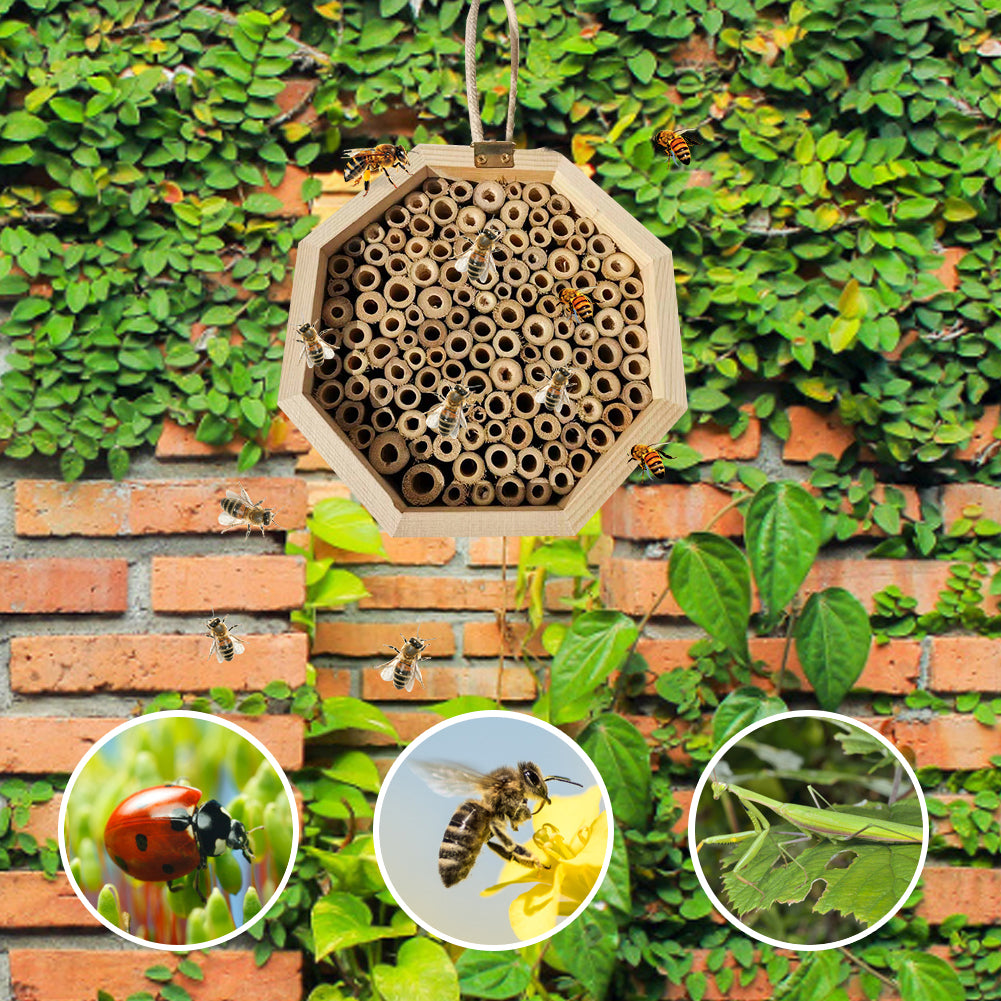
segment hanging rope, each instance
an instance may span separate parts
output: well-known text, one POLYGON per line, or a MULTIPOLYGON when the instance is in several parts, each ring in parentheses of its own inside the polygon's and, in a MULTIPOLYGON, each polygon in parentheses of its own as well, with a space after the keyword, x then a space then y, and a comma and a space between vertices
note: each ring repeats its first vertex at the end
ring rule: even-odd
MULTIPOLYGON (((471 0, 465 31, 465 61, 467 102, 472 143, 482 142, 484 137, 477 93, 476 62, 476 42, 479 8, 479 0, 471 0)), ((519 38, 517 18, 512 0, 503 0, 508 16, 508 25, 511 50, 511 74, 506 131, 506 141, 513 142, 514 136, 514 121, 519 61, 519 38)))

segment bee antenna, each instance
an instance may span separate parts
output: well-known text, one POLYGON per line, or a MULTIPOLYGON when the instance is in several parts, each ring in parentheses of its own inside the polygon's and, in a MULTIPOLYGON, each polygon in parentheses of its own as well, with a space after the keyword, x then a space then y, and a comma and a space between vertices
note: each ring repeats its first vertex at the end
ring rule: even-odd
POLYGON ((546 776, 545 781, 547 782, 555 780, 562 781, 583 788, 583 785, 580 783, 565 777, 556 775, 546 776))

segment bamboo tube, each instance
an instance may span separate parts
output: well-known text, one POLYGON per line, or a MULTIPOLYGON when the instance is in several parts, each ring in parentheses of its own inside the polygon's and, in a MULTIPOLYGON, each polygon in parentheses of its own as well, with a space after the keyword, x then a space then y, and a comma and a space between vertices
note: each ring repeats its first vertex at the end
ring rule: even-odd
POLYGON ((484 457, 487 469, 497 478, 512 474, 516 468, 516 460, 514 450, 505 443, 497 443, 489 445, 486 449, 484 457))
POLYGON ((509 330, 520 329, 525 321, 525 309, 517 302, 511 299, 499 302, 492 315, 494 320, 498 326, 509 330))
POLYGON ((588 239, 588 252, 603 260, 616 251, 614 241, 606 235, 601 233, 596 233, 588 239))
POLYGON ((545 360, 530 363, 524 367, 524 380, 533 392, 537 392, 543 388, 548 382, 552 373, 552 368, 545 360))
POLYGON ((338 297, 324 301, 321 316, 325 327, 334 328, 341 327, 350 321, 354 315, 354 305, 345 297, 338 297))
POLYGON ((431 245, 430 241, 424 237, 414 236, 407 241, 404 248, 404 253, 411 259, 416 260, 427 256, 429 252, 431 245))
POLYGON ((351 281, 355 288, 360 292, 367 292, 378 288, 382 283, 382 274, 378 269, 370 265, 363 264, 356 267, 351 276, 351 281))
POLYGON ((398 345, 401 352, 404 352, 413 348, 417 347, 418 343, 417 335, 415 331, 409 329, 405 329, 400 332, 396 339, 398 345))
POLYGON ((542 474, 544 462, 542 453, 538 448, 528 447, 519 451, 517 455, 517 465, 518 473, 526 479, 531 479, 542 474))
POLYGON ((428 463, 420 463, 409 468, 404 475, 401 488, 405 500, 412 506, 425 506, 434 502, 440 495, 444 488, 444 478, 441 470, 437 467, 428 463))
POLYGON ((488 506, 494 503, 495 497, 495 489, 493 485, 487 482, 480 482, 473 486, 471 494, 472 503, 477 506, 488 506))
POLYGON ((556 282, 554 277, 547 270, 533 272, 531 282, 543 295, 538 307, 539 311, 549 316, 555 316, 563 309, 558 300, 551 301, 548 307, 544 307, 545 296, 554 294, 556 282))
POLYGON ((341 297, 347 295, 351 288, 350 282, 345 279, 332 279, 327 282, 326 288, 327 298, 334 298, 341 297))
POLYGON ((485 443, 485 432, 482 424, 476 421, 468 421, 466 428, 460 431, 459 439, 465 450, 471 452, 478 451, 485 443))
POLYGON ((348 279, 351 275, 355 267, 355 261, 349 256, 345 254, 334 254, 328 259, 327 266, 327 272, 331 279, 348 279))
POLYGON ((378 222, 372 222, 364 229, 362 234, 365 241, 370 244, 379 242, 385 237, 385 229, 378 222))
POLYGON ((440 196, 432 199, 429 208, 428 213, 438 226, 444 226, 454 221, 457 217, 459 209, 458 205, 454 199, 449 196, 440 196))
POLYGON ((362 351, 352 350, 343 355, 344 372, 348 375, 352 375, 361 374, 371 368, 368 353, 362 351))
POLYGON ((416 438, 408 440, 407 444, 410 455, 416 462, 422 462, 432 457, 433 451, 433 447, 430 435, 426 434, 422 434, 416 438))
POLYGON ((462 451, 462 446, 457 439, 438 433, 432 440, 432 451, 435 458, 444 463, 453 462, 459 455, 462 451))
POLYGON ((424 257, 413 262, 409 271, 409 278, 417 288, 424 289, 437 284, 440 272, 440 266, 429 257, 424 257))
POLYGON ((578 448, 569 452, 567 460, 567 465, 571 471, 578 479, 588 472, 592 465, 594 460, 593 456, 589 451, 584 448, 578 448))
POLYGON ((436 396, 438 392, 440 384, 440 372, 435 368, 427 366, 416 372, 414 378, 414 383, 421 392, 428 395, 436 396))
POLYGON ((383 268, 391 253, 384 243, 380 242, 381 243, 369 244, 363 254, 363 258, 365 262, 373 266, 383 268))
POLYGON ((521 340, 519 335, 510 330, 503 329, 498 331, 492 341, 495 350, 498 357, 507 358, 517 358, 521 352, 521 340))
POLYGON ((648 336, 644 328, 636 325, 627 325, 619 335, 619 342, 625 353, 630 355, 645 352, 648 346, 648 336))
POLYGON ((360 257, 364 251, 365 245, 364 239, 359 235, 354 235, 347 240, 341 249, 348 256, 354 258, 360 257))
POLYGON ((586 424, 593 424, 601 419, 603 405, 593 395, 589 395, 582 398, 578 403, 578 417, 586 424))
POLYGON ((627 325, 640 324, 645 318, 645 307, 641 299, 630 299, 623 301, 620 308, 622 317, 627 325))
POLYGON ((425 180, 422 186, 422 190, 431 198, 442 195, 447 193, 449 186, 449 182, 444 178, 437 176, 432 176, 425 180))
MULTIPOLYGON (((384 266, 384 270, 388 279, 399 277, 407 277, 412 263, 411 259, 402 253, 394 253, 389 256, 384 266)), ((391 231, 394 232, 402 232, 400 231, 391 231)))
POLYGON ((547 250, 552 245, 553 239, 551 232, 544 226, 532 226, 528 231, 528 235, 529 241, 533 248, 537 248, 543 250, 547 250))
POLYGON ((500 420, 489 420, 484 425, 484 436, 486 443, 491 444, 501 442, 505 434, 506 430, 505 424, 500 420))
POLYGON ((404 360, 415 372, 426 365, 426 352, 421 348, 415 346, 408 348, 401 353, 404 360))
POLYGON ((368 291, 359 295, 355 301, 355 310, 358 318, 370 323, 377 323, 384 317, 388 307, 385 297, 377 291, 368 291))
POLYGON ((553 214, 569 214, 573 208, 572 204, 567 196, 557 193, 553 193, 549 199, 546 206, 549 211, 553 214))
POLYGON ((492 287, 499 301, 512 299, 513 293, 513 288, 507 283, 502 281, 497 283, 492 287))
POLYGON ((435 222, 428 213, 422 213, 412 216, 410 227, 410 232, 416 237, 420 237, 430 241, 434 236, 436 228, 435 222))
POLYGON ((575 321, 565 314, 554 317, 554 334, 555 338, 566 341, 572 338, 575 330, 575 321))
POLYGON ((375 408, 387 407, 392 399, 393 391, 392 384, 385 378, 379 377, 370 379, 370 403, 375 408))
POLYGON ((468 372, 464 384, 477 399, 477 403, 481 408, 480 400, 487 395, 495 390, 492 381, 487 373, 482 370, 476 370, 468 372))
POLYGON ((503 186, 495 181, 482 181, 475 186, 472 197, 473 204, 483 210, 488 216, 492 216, 498 212, 507 198, 507 194, 503 186))
POLYGON ((636 262, 628 255, 621 252, 614 252, 605 257, 602 262, 602 275, 608 280, 620 281, 632 275, 636 269, 636 262))
POLYGON ((552 440, 545 443, 542 449, 542 454, 546 463, 551 466, 559 466, 567 464, 568 450, 560 441, 552 440))
POLYGON ((449 358, 442 365, 440 369, 443 382, 447 382, 453 384, 461 384, 463 379, 466 375, 467 369, 464 363, 460 360, 449 358))
POLYGON ((462 272, 457 269, 455 260, 450 260, 440 266, 439 281, 442 286, 447 289, 456 289, 467 282, 466 272, 462 272))
POLYGON ((427 349, 427 357, 428 365, 439 370, 444 365, 447 360, 447 354, 443 346, 436 345, 427 349))
POLYGON ((448 334, 444 323, 438 320, 423 320, 418 328, 417 333, 419 343, 427 349, 444 345, 448 334))
POLYGON ((341 328, 340 335, 340 346, 349 350, 363 350, 370 344, 373 338, 373 330, 369 323, 359 320, 353 320, 341 328))
POLYGON ((383 239, 383 243, 392 254, 396 254, 404 250, 408 237, 408 231, 401 229, 391 229, 383 239))
POLYGON ((470 316, 469 310, 459 306, 453 306, 444 319, 446 327, 451 331, 466 330, 468 327, 470 316))
POLYGON ((521 258, 533 273, 544 268, 548 259, 548 253, 539 247, 531 246, 521 254, 521 258))
POLYGON ((582 447, 585 443, 586 437, 584 429, 578 421, 574 420, 562 425, 560 439, 561 443, 571 450, 582 447))
POLYGON ((512 260, 505 264, 501 272, 503 281, 516 289, 530 280, 530 268, 521 261, 516 260, 512 260))
POLYGON ((363 424, 351 429, 348 433, 348 439, 358 450, 364 452, 370 445, 375 435, 373 428, 369 425, 363 424))
POLYGON ((617 284, 607 280, 604 280, 597 283, 589 294, 591 295, 592 301, 597 309, 615 307, 622 301, 622 294, 620 289, 617 284))
POLYGON ((460 209, 456 217, 456 225, 460 233, 467 236, 475 237, 484 229, 487 220, 486 213, 476 206, 468 205, 460 209))
POLYGON ((320 383, 315 392, 315 397, 319 405, 326 410, 334 410, 342 403, 344 394, 343 387, 340 382, 330 381, 320 383))
POLYGON ((491 343, 487 342, 478 342, 473 345, 468 356, 469 363, 474 369, 487 370, 491 367, 495 360, 496 354, 491 343))
POLYGON ((397 203, 389 207, 384 214, 383 219, 389 228, 407 229, 411 218, 411 211, 403 204, 397 203))
POLYGON ((578 234, 572 233, 567 239, 563 246, 572 253, 579 258, 586 256, 587 245, 585 240, 578 234))
POLYGON ((597 229, 594 221, 587 217, 580 217, 575 220, 577 232, 587 240, 596 233, 597 229))
POLYGON ((561 431, 561 425, 556 416, 548 412, 544 412, 537 415, 533 418, 533 427, 537 438, 543 441, 550 441, 558 439, 561 431))
POLYGON ((470 488, 468 484, 453 482, 447 485, 442 494, 442 503, 447 506, 452 507, 460 507, 468 502, 470 488))
POLYGON ((363 402, 356 401, 344 401, 337 408, 334 420, 343 430, 349 430, 365 422, 366 408, 363 402))
POLYGON ((420 326, 420 324, 424 322, 424 318, 416 304, 412 304, 404 310, 404 315, 408 325, 415 328, 420 326))
POLYGON ((522 327, 522 333, 524 340, 530 344, 542 347, 551 341, 554 335, 554 325, 551 318, 540 313, 536 313, 527 316, 522 327))
POLYGON ((459 286, 452 290, 453 302, 458 306, 468 310, 473 304, 476 292, 468 285, 463 286, 459 286))
POLYGON ((597 277, 592 273, 583 271, 579 271, 571 280, 569 284, 575 289, 585 292, 588 296, 592 295, 591 290, 597 286, 597 277))
POLYGON ((522 182, 515 181, 507 183, 506 187, 507 199, 518 200, 522 199, 523 186, 522 182))
POLYGON ((509 198, 500 209, 499 216, 502 223, 510 230, 523 231, 531 207, 524 201, 518 199, 513 200, 509 198))
POLYGON ((332 358, 326 359, 319 365, 314 367, 314 374, 317 379, 324 380, 337 378, 340 374, 343 368, 343 362, 339 353, 332 358))
POLYGON ((591 273, 600 271, 601 264, 601 260, 595 255, 588 253, 583 256, 581 260, 581 268, 585 271, 591 273))
POLYGON ((479 312, 484 314, 491 313, 497 304, 497 299, 495 294, 491 291, 485 290, 475 292, 474 303, 474 308, 479 312))
POLYGON ((526 490, 524 481, 520 477, 509 475, 498 479, 495 489, 497 499, 501 505, 511 507, 518 507, 524 502, 526 490))
POLYGON ((515 296, 516 301, 528 310, 535 306, 539 296, 539 291, 534 285, 526 283, 521 285, 516 289, 515 296))
POLYGON ((452 245, 446 241, 440 239, 430 243, 427 256, 440 266, 450 261, 454 257, 454 253, 452 245))
MULTIPOLYGON (((594 326, 598 329, 600 336, 599 341, 616 339, 625 327, 624 313, 616 309, 609 308, 597 311, 594 318, 594 326)), ((623 306, 636 305, 635 299, 624 302, 623 306)), ((620 356, 622 349, 615 340, 620 356)))
POLYGON ((480 342, 484 342, 492 340, 496 332, 496 324, 492 318, 487 316, 479 316, 471 319, 469 325, 469 332, 475 341, 480 342))
POLYGON ((412 214, 426 212, 431 200, 427 195, 420 191, 414 190, 407 193, 403 200, 403 204, 412 214))
POLYGON ((396 276, 388 279, 384 287, 384 296, 383 300, 390 309, 402 311, 414 301, 416 290, 414 282, 405 276, 396 276))
POLYGON ((548 481, 555 495, 562 496, 568 494, 573 488, 575 483, 575 479, 573 474, 567 466, 551 468, 548 473, 548 481))
POLYGON ((584 347, 590 347, 594 345, 599 338, 598 329, 592 324, 586 323, 576 325, 574 340, 577 346, 584 347))
MULTIPOLYGON (((622 362, 623 352, 618 340, 611 337, 600 337, 596 343, 593 350, 595 368, 602 370, 609 370, 617 369, 622 362)), ((609 310, 604 312, 613 312, 609 310)))
POLYGON ((608 449, 614 443, 615 436, 611 428, 602 423, 594 423, 589 426, 587 433, 587 446, 592 452, 602 453, 608 449))
POLYGON ((567 281, 579 271, 579 259, 571 252, 565 248, 559 247, 549 253, 546 269, 556 281, 567 281))
POLYGON ((549 223, 551 219, 550 213, 544 208, 540 207, 530 208, 528 219, 528 223, 530 227, 540 227, 548 229, 549 223))
POLYGON ((444 346, 448 358, 454 360, 463 359, 467 357, 472 349, 473 343, 472 335, 468 331, 462 330, 457 330, 447 334, 444 342, 444 346))
POLYGON ((591 379, 591 392, 599 401, 606 402, 618 398, 621 392, 621 382, 616 374, 610 371, 597 371, 591 379))
POLYGON ((646 355, 633 354, 631 355, 626 355, 619 367, 622 376, 627 382, 644 380, 649 377, 651 367, 649 359, 646 355))
POLYGON ((552 235, 555 242, 559 245, 565 245, 574 234, 574 221, 569 215, 563 214, 558 214, 551 217, 547 225, 548 229, 552 235))
POLYGON ((409 366, 399 356, 395 356, 388 359, 384 367, 384 373, 386 378, 395 386, 400 386, 408 384, 412 378, 412 371, 409 366))
POLYGON ((344 395, 346 399, 355 401, 364 400, 368 398, 370 394, 370 386, 369 379, 363 375, 355 375, 349 377, 344 383, 344 395))
POLYGON ((392 340, 399 337, 406 330, 407 324, 406 318, 402 310, 390 308, 379 322, 378 327, 381 335, 392 340))
POLYGON ((382 433, 397 429, 397 419, 394 410, 388 406, 383 406, 373 411, 371 422, 372 427, 376 433, 382 433))
POLYGON ((483 458, 477 453, 470 451, 462 451, 454 461, 452 467, 453 476, 456 482, 463 484, 473 484, 483 479, 485 474, 485 466, 483 458))
POLYGON ((503 357, 496 360, 489 368, 491 381, 498 391, 509 392, 521 385, 523 381, 523 372, 520 364, 512 358, 503 357))
POLYGON ((542 207, 547 205, 553 193, 548 186, 540 182, 529 182, 524 185, 521 196, 524 201, 532 208, 542 207))
POLYGON ((527 419, 534 417, 539 411, 539 404, 535 402, 534 395, 538 391, 524 385, 512 393, 512 411, 515 416, 527 419))
POLYGON ((521 347, 520 354, 523 366, 540 361, 542 357, 541 349, 537 345, 531 344, 525 344, 521 347))
POLYGON ((632 409, 637 411, 641 411, 647 407, 652 399, 652 392, 646 384, 642 382, 635 381, 629 382, 623 387, 622 398, 623 402, 632 409))
POLYGON ((553 490, 546 477, 538 477, 529 480, 526 486, 526 499, 528 504, 534 506, 538 506, 545 505, 551 501, 553 490))
POLYGON ((399 351, 398 344, 388 338, 379 337, 372 340, 366 349, 367 361, 372 367, 383 368, 399 351))
POLYGON ((628 299, 641 298, 643 294, 644 288, 642 281, 634 275, 620 280, 619 287, 623 296, 628 299))
POLYGON ((502 420, 510 415, 511 409, 511 398, 509 393, 496 390, 485 397, 483 405, 488 417, 498 420, 502 420))
POLYGON ((442 319, 452 307, 451 295, 445 289, 434 287, 422 289, 417 296, 417 305, 429 319, 442 319))
POLYGON ((473 186, 468 180, 460 179, 451 183, 448 190, 450 197, 455 200, 458 204, 463 205, 470 202, 473 192, 473 186))
POLYGON ((622 402, 616 401, 606 404, 603 413, 602 422, 610 427, 616 436, 626 429, 632 423, 633 417, 632 410, 622 402))
POLYGON ((421 404, 422 400, 422 392, 416 385, 411 384, 407 385, 402 385, 397 387, 394 394, 394 401, 397 408, 402 411, 416 410, 421 404))
POLYGON ((586 376, 586 370, 593 366, 593 352, 588 348, 579 347, 573 349, 572 356, 572 362, 575 368, 586 376))
POLYGON ((554 369, 568 366, 572 360, 572 349, 567 341, 557 340, 554 339, 545 345, 543 349, 543 359, 554 369))

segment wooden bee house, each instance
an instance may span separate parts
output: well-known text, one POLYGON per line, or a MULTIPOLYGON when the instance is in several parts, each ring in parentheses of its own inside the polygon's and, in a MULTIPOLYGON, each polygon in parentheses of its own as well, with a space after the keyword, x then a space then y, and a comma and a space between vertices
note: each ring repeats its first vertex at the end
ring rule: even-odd
POLYGON ((418 145, 410 153, 410 174, 390 167, 398 189, 381 177, 302 241, 298 249, 278 404, 381 525, 392 536, 569 535, 577 533, 636 465, 629 452, 635 444, 657 444, 687 408, 672 253, 566 158, 549 150, 515 150, 513 167, 478 167, 468 146, 418 145), (467 412, 470 426, 454 439, 427 429, 426 418, 448 384, 470 387, 477 404, 467 412), (489 220, 498 220, 505 232, 492 253, 499 275, 483 283, 474 283, 454 266, 489 220), (318 319, 322 339, 334 347, 337 356, 308 368, 297 328, 318 319), (568 399, 552 413, 535 398, 558 366, 572 369, 568 399), (576 322, 555 294, 567 285, 589 296, 595 312, 587 322, 576 322))

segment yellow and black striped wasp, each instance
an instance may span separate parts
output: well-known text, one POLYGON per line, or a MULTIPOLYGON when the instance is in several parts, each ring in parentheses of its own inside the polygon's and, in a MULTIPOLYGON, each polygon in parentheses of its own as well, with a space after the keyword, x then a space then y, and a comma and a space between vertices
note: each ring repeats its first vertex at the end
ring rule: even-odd
POLYGON ((690 145, 706 145, 694 129, 684 131, 660 130, 655 132, 651 139, 655 151, 671 157, 676 162, 687 167, 691 162, 691 156, 690 145))
POLYGON ((357 183, 358 179, 363 179, 365 196, 369 191, 371 175, 376 174, 381 170, 394 187, 398 187, 392 180, 387 168, 392 167, 406 170, 409 166, 407 152, 403 146, 385 143, 372 148, 363 148, 347 150, 345 154, 347 164, 344 173, 344 181, 357 183))
POLYGON ((570 286, 564 286, 559 292, 558 297, 566 312, 570 313, 578 322, 584 322, 592 318, 594 314, 594 307, 587 295, 583 292, 570 286))
POLYGON ((640 468, 644 470, 648 479, 652 480, 653 478, 662 479, 666 478, 666 469, 663 458, 670 446, 667 442, 656 446, 651 446, 643 444, 638 444, 632 447, 630 454, 633 459, 639 463, 640 468))

